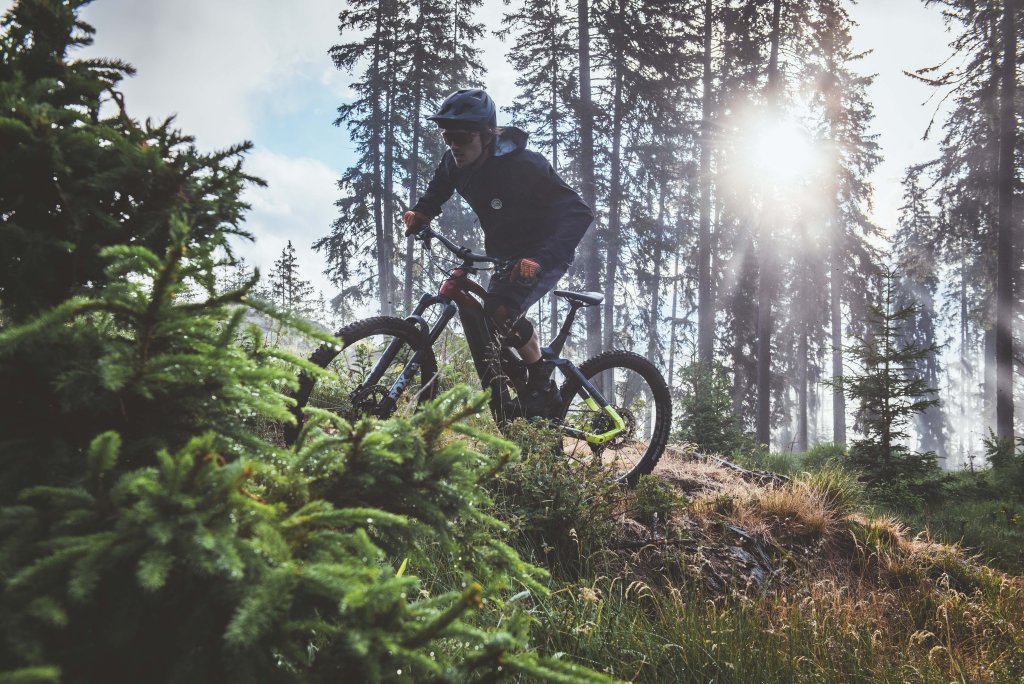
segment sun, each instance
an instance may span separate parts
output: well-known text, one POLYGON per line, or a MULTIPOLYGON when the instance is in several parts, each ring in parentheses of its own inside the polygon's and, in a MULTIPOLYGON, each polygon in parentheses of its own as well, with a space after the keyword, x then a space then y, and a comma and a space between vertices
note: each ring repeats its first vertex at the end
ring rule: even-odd
POLYGON ((818 150, 807 133, 795 120, 786 118, 764 119, 754 123, 748 133, 746 148, 746 163, 750 166, 750 170, 759 176, 768 184, 776 186, 791 187, 801 184, 813 175, 819 160, 818 150))

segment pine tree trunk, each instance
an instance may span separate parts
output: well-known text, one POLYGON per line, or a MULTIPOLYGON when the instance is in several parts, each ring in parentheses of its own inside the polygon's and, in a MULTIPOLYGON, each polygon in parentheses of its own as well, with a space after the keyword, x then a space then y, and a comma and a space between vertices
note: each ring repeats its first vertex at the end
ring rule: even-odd
MULTIPOLYGON (((580 252, 586 291, 600 291, 600 263, 596 232, 597 214, 595 173, 594 162, 593 109, 591 93, 590 59, 589 8, 588 0, 578 0, 579 69, 579 85, 580 167, 582 200, 595 212, 595 222, 590 226, 581 243, 580 252)), ((602 333, 601 313, 598 306, 585 308, 587 343, 588 356, 593 356, 600 352, 602 333)))
MULTIPOLYGON (((960 306, 960 425, 967 426, 968 402, 967 386, 974 380, 970 371, 971 365, 969 358, 969 331, 966 268, 966 256, 963 244, 963 237, 961 237, 961 262, 959 300, 960 306)), ((959 437, 959 451, 962 462, 967 460, 963 438, 964 429, 957 430, 959 437)))
POLYGON ((704 12, 702 117, 700 143, 700 195, 698 251, 698 361, 709 366, 713 358, 714 323, 714 304, 712 299, 711 250, 711 147, 712 143, 711 116, 712 80, 712 0, 705 0, 704 12))
MULTIPOLYGON (((414 101, 413 109, 410 115, 412 126, 411 147, 409 175, 409 208, 413 207, 418 200, 419 166, 420 140, 422 133, 422 126, 421 122, 423 93, 423 57, 422 48, 417 44, 414 57, 413 72, 414 101)), ((407 237, 404 270, 404 280, 403 301, 404 309, 407 313, 412 310, 412 299, 415 243, 412 237, 407 237)), ((417 34, 421 31, 423 22, 423 9, 421 5, 416 25, 417 34)))
POLYGON ((808 338, 807 327, 802 320, 800 326, 800 334, 797 353, 797 364, 798 420, 796 440, 796 450, 802 454, 808 450, 808 338))
POLYGON ((1000 144, 998 186, 997 264, 996 285, 996 331, 995 348, 996 380, 996 435, 1001 441, 1014 438, 1013 367, 1014 261, 1013 193, 1015 176, 1014 157, 1016 146, 1016 58, 1017 40, 1015 26, 1016 0, 1005 0, 1002 22, 1003 53, 999 136, 1000 144))
MULTIPOLYGON (((557 88, 559 79, 557 62, 553 60, 555 67, 550 79, 550 98, 549 123, 551 131, 551 164, 557 174, 559 171, 558 151, 559 143, 559 134, 558 97, 557 88)), ((553 340, 557 336, 558 328, 558 298, 553 294, 549 294, 549 338, 553 340)), ((551 34, 549 41, 553 53, 555 49, 555 36, 551 34)), ((555 27, 551 27, 552 32, 555 27)))
MULTIPOLYGON (((380 314, 389 314, 386 275, 389 265, 388 257, 385 245, 383 200, 384 188, 381 163, 382 157, 382 129, 383 117, 380 104, 384 93, 379 93, 373 98, 370 144, 373 154, 373 174, 372 185, 374 197, 373 207, 376 243, 376 256, 378 272, 377 284, 380 314)), ((375 41, 373 57, 373 73, 379 73, 381 58, 379 41, 375 41)), ((381 35, 384 9, 379 6, 377 16, 376 35, 381 35)))
POLYGON ((604 330, 603 339, 604 349, 614 348, 615 289, 621 237, 622 178, 621 143, 623 123, 622 84, 623 79, 622 64, 616 64, 615 68, 612 94, 613 98, 612 127, 612 147, 610 161, 609 214, 606 243, 607 247, 604 292, 604 330))
POLYGON ((678 298, 679 290, 679 271, 680 251, 677 240, 675 248, 672 284, 672 303, 670 325, 669 360, 668 363, 668 384, 670 388, 674 386, 675 356, 677 337, 678 298))
POLYGON ((665 186, 665 179, 663 176, 659 190, 657 228, 657 233, 651 261, 652 269, 652 280, 650 297, 648 343, 647 348, 647 358, 654 363, 660 365, 658 358, 659 342, 659 325, 661 304, 660 295, 661 285, 662 255, 664 236, 664 224, 666 209, 665 197, 667 190, 665 186))
POLYGON ((381 275, 381 283, 384 289, 381 298, 382 304, 386 304, 385 315, 394 315, 397 295, 393 263, 395 255, 395 231, 394 220, 396 211, 394 190, 395 138, 394 109, 397 89, 395 81, 394 64, 389 64, 390 75, 388 80, 387 103, 385 125, 383 223, 385 262, 385 269, 381 275))
MULTIPOLYGON (((757 390, 756 437, 759 444, 770 445, 771 393, 772 286, 774 275, 774 261, 771 257, 771 246, 768 239, 772 232, 772 227, 763 218, 759 224, 760 236, 758 247, 760 257, 757 292, 757 390)), ((779 111, 778 55, 780 38, 779 32, 781 8, 781 0, 773 0, 771 44, 768 79, 769 112, 775 117, 779 111)))
POLYGON ((838 223, 838 211, 835 211, 831 220, 833 241, 831 259, 830 290, 830 303, 832 366, 833 392, 833 442, 838 445, 846 445, 846 412, 845 395, 841 387, 843 376, 842 296, 844 279, 842 256, 842 242, 840 238, 841 232, 838 223))

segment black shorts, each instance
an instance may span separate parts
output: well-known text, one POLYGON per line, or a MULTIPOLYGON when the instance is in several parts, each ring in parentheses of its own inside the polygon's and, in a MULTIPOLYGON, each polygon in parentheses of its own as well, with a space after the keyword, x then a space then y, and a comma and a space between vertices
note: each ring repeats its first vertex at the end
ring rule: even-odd
POLYGON ((488 291, 490 308, 501 305, 520 314, 524 313, 555 287, 568 270, 568 265, 549 269, 540 269, 536 277, 528 281, 521 279, 513 282, 508 279, 512 269, 518 259, 511 259, 499 263, 491 277, 488 287, 488 291))

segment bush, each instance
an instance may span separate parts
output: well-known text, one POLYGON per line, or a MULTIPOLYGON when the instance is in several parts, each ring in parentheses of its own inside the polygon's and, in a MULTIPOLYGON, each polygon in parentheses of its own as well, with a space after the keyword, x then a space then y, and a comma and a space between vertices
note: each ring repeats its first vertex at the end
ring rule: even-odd
POLYGON ((984 441, 986 456, 992 466, 992 473, 996 484, 1004 492, 1020 501, 1024 501, 1024 437, 1016 440, 998 440, 991 430, 989 436, 984 441))
POLYGON ((778 452, 773 452, 763 446, 757 446, 749 449, 733 453, 732 458, 738 465, 753 470, 766 471, 788 476, 800 472, 800 460, 797 454, 778 452))
POLYGON ((679 427, 672 439, 695 444, 702 452, 728 455, 753 448, 753 438, 743 430, 741 419, 733 412, 730 384, 723 368, 719 365, 710 368, 700 363, 695 363, 681 371, 678 405, 681 413, 676 423, 679 427))
POLYGON ((829 442, 824 442, 810 447, 807 452, 801 455, 801 467, 806 470, 813 471, 819 470, 830 467, 841 466, 846 456, 846 448, 842 445, 829 442))
POLYGON ((637 485, 631 493, 632 504, 631 508, 638 520, 647 524, 652 524, 659 519, 663 524, 672 515, 686 507, 686 500, 675 487, 659 477, 654 475, 644 475, 639 478, 637 485))
POLYGON ((604 548, 616 532, 615 514, 623 509, 626 494, 613 475, 597 459, 582 463, 566 458, 561 448, 561 433, 555 430, 519 420, 508 434, 514 434, 523 451, 523 458, 499 474, 495 488, 496 515, 510 524, 514 544, 530 559, 536 559, 563 577, 576 577, 585 569, 592 554, 604 548))

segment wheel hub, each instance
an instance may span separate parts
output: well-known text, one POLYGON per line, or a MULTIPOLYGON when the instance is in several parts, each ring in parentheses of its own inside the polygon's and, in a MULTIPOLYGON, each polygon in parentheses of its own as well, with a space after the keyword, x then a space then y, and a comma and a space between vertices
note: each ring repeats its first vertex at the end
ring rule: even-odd
MULTIPOLYGON (((613 439, 601 447, 614 450, 620 448, 630 442, 635 434, 636 430, 636 419, 634 413, 628 409, 617 407, 613 407, 622 419, 625 424, 625 429, 621 432, 613 439)), ((592 431, 598 434, 602 434, 614 429, 615 425, 611 418, 606 414, 602 412, 596 416, 592 422, 592 431)))
POLYGON ((389 393, 389 389, 381 385, 373 385, 359 388, 350 394, 351 406, 351 417, 355 418, 365 415, 371 415, 381 418, 385 418, 383 404, 389 393))

